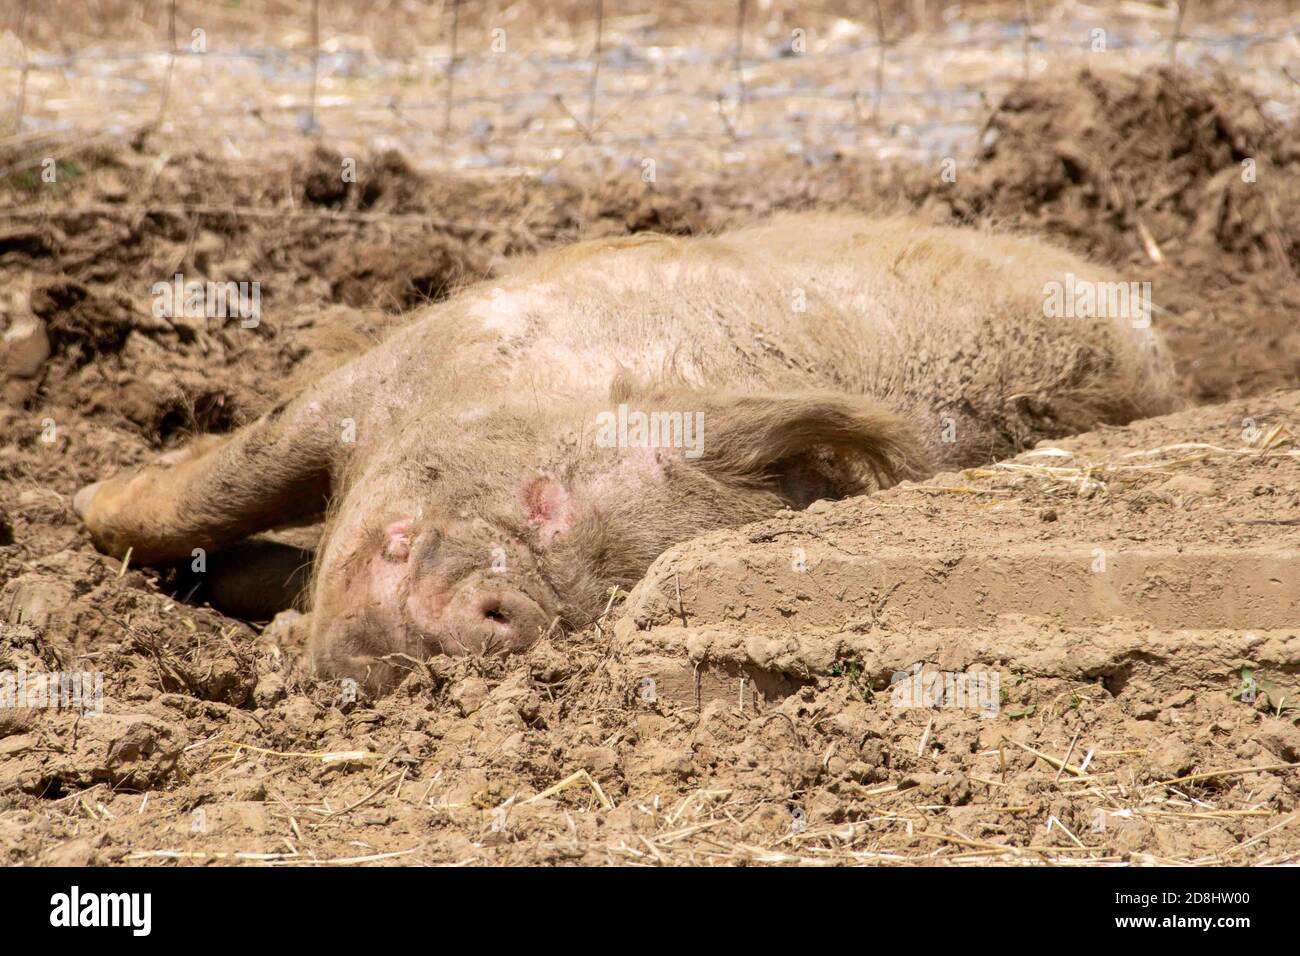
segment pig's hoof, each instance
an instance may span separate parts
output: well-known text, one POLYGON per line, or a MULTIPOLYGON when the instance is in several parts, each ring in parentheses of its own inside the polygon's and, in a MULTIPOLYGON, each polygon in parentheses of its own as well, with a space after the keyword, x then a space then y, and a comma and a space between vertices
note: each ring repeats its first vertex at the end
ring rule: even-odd
POLYGON ((103 480, 86 486, 77 491, 73 498, 73 508, 76 514, 84 520, 92 500, 96 494, 105 483, 103 480))

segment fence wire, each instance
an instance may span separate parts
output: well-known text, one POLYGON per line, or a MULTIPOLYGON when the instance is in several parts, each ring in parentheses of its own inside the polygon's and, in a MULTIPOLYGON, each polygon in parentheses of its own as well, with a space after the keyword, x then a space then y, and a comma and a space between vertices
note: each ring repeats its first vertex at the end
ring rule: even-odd
MULTIPOLYGON (((793 34, 777 43, 754 27, 750 0, 736 0, 733 32, 702 29, 697 39, 714 45, 638 43, 607 33, 604 0, 594 0, 586 52, 467 50, 461 0, 446 0, 446 48, 404 58, 339 47, 320 0, 303 6, 304 48, 269 46, 211 49, 178 38, 179 0, 168 0, 166 34, 155 47, 93 48, 62 56, 29 51, 30 0, 19 0, 5 72, 14 78, 8 89, 9 143, 39 143, 70 136, 126 140, 148 133, 217 146, 231 157, 291 146, 297 138, 402 146, 427 163, 490 171, 545 168, 560 155, 589 150, 598 159, 636 163, 650 150, 691 147, 661 158, 670 163, 769 147, 810 158, 844 148, 928 156, 970 151, 994 101, 1016 81, 1074 56, 1082 61, 1101 53, 1130 62, 1197 61, 1224 56, 1239 71, 1256 73, 1264 87, 1277 91, 1275 113, 1294 113, 1296 84, 1285 64, 1300 62, 1300 23, 1190 26, 1183 6, 1168 25, 1093 26, 1020 2, 1017 19, 952 24, 946 32, 892 36, 880 1, 864 5, 864 16, 828 40, 793 34)), ((8 172, 40 162, 31 158, 8 172)))

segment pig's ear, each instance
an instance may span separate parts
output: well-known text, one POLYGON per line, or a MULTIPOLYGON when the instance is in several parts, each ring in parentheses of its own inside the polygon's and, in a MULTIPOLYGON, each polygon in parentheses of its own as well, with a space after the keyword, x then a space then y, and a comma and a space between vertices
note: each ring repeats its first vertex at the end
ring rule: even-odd
POLYGON ((706 403, 700 465, 720 480, 766 486, 796 509, 816 500, 860 494, 930 473, 929 457, 911 429, 894 412, 867 399, 832 393, 815 392, 784 395, 745 395, 706 403))
POLYGON ((572 524, 572 503, 568 490, 556 480, 546 476, 539 475, 525 479, 519 487, 518 496, 520 505, 527 522, 537 529, 543 543, 549 543, 558 535, 569 529, 572 524))

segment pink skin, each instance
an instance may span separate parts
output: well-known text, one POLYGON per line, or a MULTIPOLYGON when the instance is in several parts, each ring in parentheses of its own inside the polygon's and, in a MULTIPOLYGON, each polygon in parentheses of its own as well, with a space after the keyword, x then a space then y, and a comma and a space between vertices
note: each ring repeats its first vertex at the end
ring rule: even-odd
MULTIPOLYGON (((344 605, 329 626, 328 644, 340 643, 369 655, 397 652, 420 658, 434 652, 453 655, 521 651, 532 645, 555 617, 544 589, 527 573, 534 565, 522 543, 470 522, 457 522, 438 528, 430 521, 407 515, 387 522, 377 545, 373 536, 324 572, 318 599, 344 605), (472 551, 477 561, 457 561, 449 569, 440 552, 449 538, 483 540, 483 546, 472 551), (345 565, 362 569, 359 575, 346 574, 345 565), (493 548, 501 557, 501 568, 494 567, 493 548)), ((539 539, 549 542, 565 531, 568 511, 568 496, 556 482, 532 478, 520 488, 520 501, 529 524, 537 528, 539 539)))
POLYGON ((549 577, 573 567, 571 532, 580 526, 586 530, 614 504, 652 493, 665 482, 665 461, 675 450, 629 449, 571 490, 552 476, 536 473, 520 478, 500 513, 478 503, 421 502, 408 487, 386 487, 383 478, 361 482, 344 503, 324 547, 318 553, 319 566, 313 602, 313 656, 322 672, 353 675, 378 686, 401 678, 384 670, 384 664, 405 671, 415 661, 437 654, 457 655, 519 652, 527 649, 560 620, 569 621, 591 612, 559 601, 567 581, 549 577))
POLYGON ((519 490, 519 502, 529 523, 538 529, 542 545, 550 545, 571 523, 570 497, 559 483, 545 477, 539 476, 524 481, 519 490))

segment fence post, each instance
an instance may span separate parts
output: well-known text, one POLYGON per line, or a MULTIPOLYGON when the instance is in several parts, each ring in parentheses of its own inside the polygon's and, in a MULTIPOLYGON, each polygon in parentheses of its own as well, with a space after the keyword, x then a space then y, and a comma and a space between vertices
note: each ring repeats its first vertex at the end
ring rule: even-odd
POLYGON ((444 142, 448 141, 450 134, 454 87, 454 72, 457 62, 460 0, 452 0, 452 23, 450 37, 450 54, 447 68, 444 113, 443 134, 444 142))
POLYGON ((1030 71, 1030 47, 1032 36, 1032 27, 1029 4, 1029 0, 1021 0, 1021 14, 1023 38, 1022 43, 1022 79, 1028 79, 1030 71))
POLYGON ((13 127, 15 133, 20 132, 25 108, 25 96, 30 64, 25 39, 26 23, 29 4, 29 0, 22 0, 19 13, 17 36, 22 56, 22 63, 20 75, 13 127))
POLYGON ((881 0, 875 0, 874 6, 875 11, 877 42, 877 58, 875 74, 875 87, 872 117, 873 124, 879 125, 883 88, 883 78, 886 43, 884 15, 881 0))
POLYGON ((169 101, 176 58, 176 6, 177 0, 169 0, 169 58, 163 93, 159 106, 157 115, 151 126, 154 129, 158 128, 163 120, 169 101))
POLYGON ((742 63, 744 30, 747 13, 748 0, 737 0, 737 16, 733 66, 738 89, 738 95, 736 116, 732 129, 733 138, 737 137, 740 124, 742 120, 746 104, 746 91, 742 63))
POLYGON ((1176 16, 1169 47, 1169 67, 1176 66, 1177 49, 1186 11, 1191 4, 1192 0, 1178 0, 1176 16))
POLYGON ((594 126, 597 92, 603 40, 603 0, 595 0, 596 14, 596 32, 593 68, 589 92, 588 113, 587 126, 589 130, 594 126))
POLYGON ((310 32, 312 51, 312 66, 310 95, 307 127, 306 132, 310 135, 319 129, 316 116, 316 106, 317 100, 320 46, 319 37, 319 0, 312 0, 310 16, 310 32))

